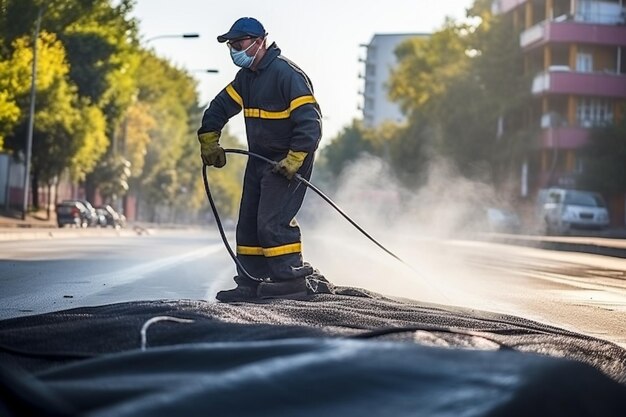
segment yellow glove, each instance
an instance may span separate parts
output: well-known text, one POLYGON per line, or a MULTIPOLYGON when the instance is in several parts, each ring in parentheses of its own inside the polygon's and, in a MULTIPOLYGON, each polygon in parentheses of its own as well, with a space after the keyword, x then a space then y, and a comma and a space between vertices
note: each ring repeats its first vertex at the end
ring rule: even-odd
POLYGON ((226 163, 226 159, 224 149, 219 144, 220 132, 206 132, 198 135, 198 139, 200 143, 200 152, 203 163, 209 166, 214 166, 217 168, 223 167, 226 163))
POLYGON ((281 174, 291 180, 300 168, 308 154, 307 152, 300 152, 289 150, 289 151, 286 157, 277 163, 273 170, 273 171, 281 174))

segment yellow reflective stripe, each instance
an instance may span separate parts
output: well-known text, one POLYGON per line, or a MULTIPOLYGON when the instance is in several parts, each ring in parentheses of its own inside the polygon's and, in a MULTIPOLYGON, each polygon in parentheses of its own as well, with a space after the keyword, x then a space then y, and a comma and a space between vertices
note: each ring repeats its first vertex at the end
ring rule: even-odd
POLYGON ((303 105, 316 103, 315 99, 311 94, 306 96, 302 96, 292 100, 288 109, 283 111, 269 111, 256 108, 248 108, 244 109, 244 116, 252 118, 275 119, 284 119, 289 118, 292 111, 303 105))
POLYGON ((288 254, 301 252, 301 243, 293 243, 289 244, 270 248, 263 248, 263 254, 267 257, 273 257, 288 254))
POLYGON ((260 116, 260 111, 259 109, 255 109, 247 108, 245 109, 244 110, 244 116, 247 117, 259 118, 260 116))
POLYGON ((264 255, 264 251, 263 248, 259 247, 241 246, 237 246, 237 253, 243 255, 264 255))
POLYGON ((237 92, 232 85, 233 84, 229 84, 226 88, 226 91, 231 98, 241 107, 243 107, 243 101, 241 97, 237 92))
POLYGON ((277 112, 267 111, 255 108, 245 108, 244 111, 244 116, 253 118, 274 119, 287 119, 290 115, 290 111, 288 110, 277 112))
POLYGON ((305 95, 307 96, 302 96, 295 99, 291 101, 289 110, 292 111, 301 106, 307 104, 312 104, 316 103, 316 102, 315 98, 311 95, 305 95))

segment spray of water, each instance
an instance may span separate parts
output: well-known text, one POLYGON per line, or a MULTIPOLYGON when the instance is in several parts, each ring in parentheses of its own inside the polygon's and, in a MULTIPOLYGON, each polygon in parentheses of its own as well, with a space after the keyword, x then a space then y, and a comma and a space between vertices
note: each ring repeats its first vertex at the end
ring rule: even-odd
POLYGON ((412 266, 405 266, 381 250, 361 235, 343 219, 324 206, 323 202, 309 195, 305 204, 306 214, 302 219, 306 258, 332 281, 339 285, 357 286, 392 296, 415 299, 428 302, 461 305, 475 289, 471 260, 459 255, 458 246, 487 232, 489 227, 486 215, 486 208, 500 204, 492 187, 484 183, 469 180, 457 174, 451 165, 440 159, 433 159, 425 185, 416 190, 405 189, 395 178, 382 160, 372 157, 363 157, 345 169, 333 198, 352 218, 385 246, 412 266))

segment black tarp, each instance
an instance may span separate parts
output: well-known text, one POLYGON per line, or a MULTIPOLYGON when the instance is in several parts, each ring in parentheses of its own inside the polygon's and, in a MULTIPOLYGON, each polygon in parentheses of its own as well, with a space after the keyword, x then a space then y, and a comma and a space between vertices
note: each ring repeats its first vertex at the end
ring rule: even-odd
POLYGON ((165 300, 134 302, 75 309, 0 321, 0 362, 4 367, 1 411, 6 415, 177 416, 361 416, 365 415, 388 416, 626 416, 626 351, 609 342, 511 316, 390 298, 352 288, 337 288, 337 294, 312 296, 297 300, 281 300, 226 304, 194 300, 165 300), (157 321, 145 331, 143 348, 141 330, 148 320, 158 317, 185 319, 193 322, 157 321), (18 414, 15 407, 30 408, 29 414, 18 414))

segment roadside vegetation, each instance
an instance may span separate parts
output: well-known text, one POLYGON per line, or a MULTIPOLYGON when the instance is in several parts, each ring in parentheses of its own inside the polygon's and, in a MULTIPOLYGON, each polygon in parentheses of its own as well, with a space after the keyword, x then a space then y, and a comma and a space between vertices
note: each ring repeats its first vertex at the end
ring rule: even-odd
MULTIPOLYGON (((400 65, 391 72, 389 97, 400 105, 408 120, 404 125, 387 124, 376 129, 367 129, 359 119, 348 126, 325 147, 320 159, 325 175, 322 179, 333 184, 344 168, 364 154, 375 156, 386 162, 393 174, 410 190, 427 182, 432 161, 445 160, 465 179, 489 185, 505 201, 516 201, 520 187, 520 166, 535 144, 539 129, 526 127, 532 79, 523 74, 524 63, 518 35, 510 23, 491 13, 491 0, 476 0, 461 23, 450 19, 428 37, 417 37, 404 42, 395 51, 400 65)), ((626 164, 625 125, 623 120, 621 125, 593 128, 589 146, 583 151, 585 168, 580 179, 581 186, 607 194, 622 195, 626 192, 626 164)))
MULTIPOLYGON (((161 58, 141 42, 137 21, 130 17, 135 0, 0 0, 0 151, 24 161, 30 101, 34 28, 41 11, 41 28, 37 42, 38 63, 32 165, 33 208, 40 207, 37 189, 56 187, 61 180, 71 182, 76 189, 83 188, 89 201, 98 193, 107 204, 133 195, 139 203, 138 214, 144 220, 153 221, 164 207, 172 218, 192 220, 205 217, 208 209, 199 173, 201 166, 195 135, 202 113, 195 80, 188 72, 161 58)), ((389 97, 400 104, 408 119, 404 125, 387 124, 376 129, 367 129, 356 119, 319 152, 317 179, 332 187, 344 168, 364 154, 379 157, 405 186, 414 189, 428 181, 429 162, 442 157, 464 178, 488 184, 507 200, 519 187, 519 169, 538 132, 524 127, 531 80, 523 75, 524 64, 514 27, 491 13, 491 0, 476 0, 463 21, 448 20, 430 36, 409 39, 395 51, 400 62, 389 81, 389 97)), ((622 193, 626 191, 624 126, 609 126, 593 132, 582 184, 606 193, 622 193)), ((213 193, 227 216, 237 212, 243 166, 242 158, 231 158, 225 170, 211 171, 213 193)), ((225 130, 221 142, 227 146, 244 146, 225 130)))
MULTIPOLYGON (((129 16, 135 1, 85 0, 0 0, 0 152, 8 153, 17 159, 24 159, 28 123, 33 55, 33 34, 40 10, 42 18, 37 44, 36 108, 32 148, 32 206, 36 209, 40 206, 38 191, 41 187, 55 187, 64 179, 84 189, 88 200, 92 201, 98 192, 107 203, 123 199, 131 189, 140 202, 140 215, 149 221, 154 218, 159 207, 166 207, 181 218, 195 218, 207 209, 200 174, 201 165, 195 135, 202 113, 195 80, 188 72, 155 55, 154 51, 141 44, 137 22, 129 16)), ((241 164, 232 160, 213 187, 216 199, 231 215, 236 211, 241 164)), ((223 142, 232 146, 237 140, 224 131, 223 142)))

